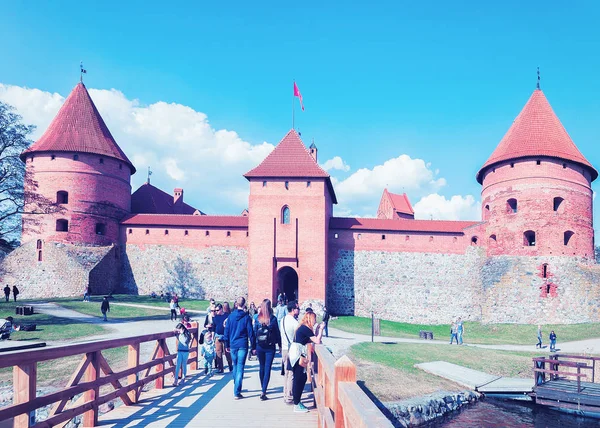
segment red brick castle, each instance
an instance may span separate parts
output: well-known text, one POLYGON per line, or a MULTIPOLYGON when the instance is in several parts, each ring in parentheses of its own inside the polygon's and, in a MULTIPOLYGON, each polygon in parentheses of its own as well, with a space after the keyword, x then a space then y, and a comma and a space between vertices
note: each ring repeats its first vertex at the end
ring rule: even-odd
POLYGON ((537 88, 496 149, 477 174, 476 180, 482 185, 482 221, 417 221, 408 197, 384 190, 376 218, 334 218, 332 205, 338 203, 330 176, 317 163, 317 146, 306 148, 298 133, 291 129, 260 165, 245 174, 250 186, 248 209, 238 216, 207 215, 184 202, 184 189, 175 189, 171 196, 147 182, 131 194, 130 176, 136 169, 115 141, 82 82, 76 86, 43 136, 21 155, 28 175, 37 183, 36 193, 60 203, 62 212, 23 217, 37 226, 24 228, 21 246, 2 261, 3 282, 18 285, 24 297, 79 295, 88 284, 95 294, 117 291, 145 294, 167 288, 192 297, 232 298, 241 293, 253 301, 275 297, 278 289, 303 302, 326 303, 334 313, 364 315, 373 310, 384 318, 412 322, 446 322, 455 317, 498 322, 575 322, 598 321, 600 271, 594 265, 593 199, 591 183, 599 174, 578 150, 550 106, 542 91, 537 88))

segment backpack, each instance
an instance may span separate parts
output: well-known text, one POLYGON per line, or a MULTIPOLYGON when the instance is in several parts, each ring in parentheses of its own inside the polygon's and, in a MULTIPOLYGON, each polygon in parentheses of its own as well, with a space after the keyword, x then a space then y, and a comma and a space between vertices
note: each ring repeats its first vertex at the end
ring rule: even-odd
POLYGON ((267 347, 271 345, 272 345, 271 340, 271 333, 269 325, 261 324, 258 329, 256 334, 258 346, 259 345, 262 347, 267 347))

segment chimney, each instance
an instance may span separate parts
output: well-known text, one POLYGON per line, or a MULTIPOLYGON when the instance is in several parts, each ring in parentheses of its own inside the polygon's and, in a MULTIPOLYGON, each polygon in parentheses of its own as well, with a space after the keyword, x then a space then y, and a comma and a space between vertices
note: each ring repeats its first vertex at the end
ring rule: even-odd
POLYGON ((181 188, 175 188, 174 191, 174 197, 173 201, 174 213, 179 215, 182 211, 183 203, 183 189, 181 188))
POLYGON ((317 154, 318 150, 314 142, 314 138, 313 141, 309 148, 310 155, 312 156, 315 162, 317 162, 317 154))

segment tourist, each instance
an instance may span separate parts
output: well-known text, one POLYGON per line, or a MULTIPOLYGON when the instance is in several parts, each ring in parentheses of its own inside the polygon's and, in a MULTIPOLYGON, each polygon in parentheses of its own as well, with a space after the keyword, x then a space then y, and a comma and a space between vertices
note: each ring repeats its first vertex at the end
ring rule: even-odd
POLYGON ((187 364, 189 353, 189 348, 192 338, 191 333, 185 327, 182 323, 178 323, 175 328, 175 332, 177 335, 177 353, 176 368, 174 376, 174 381, 173 386, 177 386, 179 374, 181 368, 182 372, 181 383, 184 383, 187 372, 187 364))
POLYGON ((552 330, 549 336, 550 344, 550 352, 556 352, 556 337, 557 337, 554 331, 555 330, 552 330))
POLYGON ((19 291, 16 285, 14 285, 12 289, 13 293, 14 302, 17 302, 17 297, 19 293, 19 291))
POLYGON ((102 320, 107 321, 107 312, 110 312, 110 307, 109 303, 108 296, 104 296, 104 297, 101 304, 101 311, 103 315, 104 319, 102 320))
POLYGON ((253 320, 255 313, 256 315, 257 309, 254 302, 251 302, 250 306, 249 307, 248 312, 253 320))
POLYGON ((216 304, 216 312, 213 318, 215 335, 216 363, 217 373, 223 373, 224 371, 223 354, 226 358, 228 363, 229 372, 232 372, 232 362, 230 353, 226 349, 223 339, 225 323, 229 314, 225 313, 221 304, 216 304))
POLYGON ((538 343, 536 344, 536 348, 538 348, 542 349, 542 330, 541 325, 538 325, 537 335, 538 343))
POLYGON ((214 298, 210 298, 209 305, 207 309, 207 313, 208 312, 214 307, 216 303, 214 298))
POLYGON ((284 305, 283 300, 279 300, 277 305, 275 309, 275 314, 278 321, 278 324, 280 324, 282 319, 287 315, 287 307, 284 305))
POLYGON ((240 399, 244 397, 241 395, 245 363, 246 357, 248 353, 248 343, 254 344, 255 342, 251 320, 247 313, 242 309, 245 305, 245 298, 239 296, 235 304, 235 308, 228 318, 225 328, 223 338, 226 344, 227 350, 231 352, 233 366, 234 386, 234 399, 240 399))
POLYGON ((182 322, 187 329, 191 329, 192 328, 192 324, 191 324, 189 315, 187 314, 186 313, 183 317, 183 321, 182 322))
POLYGON ((259 377, 261 384, 262 392, 260 398, 261 401, 267 400, 267 392, 271 371, 277 345, 281 351, 281 337, 276 316, 274 316, 270 299, 265 299, 261 304, 259 311, 259 315, 254 327, 255 336, 256 342, 254 346, 259 362, 259 377))
POLYGON ((458 327, 456 322, 454 320, 451 325, 451 337, 450 344, 452 344, 454 339, 456 339, 456 343, 458 344, 458 336, 457 338, 458 332, 458 327))
POLYGON ((305 313, 294 335, 294 342, 290 348, 289 354, 288 368, 292 368, 294 372, 293 387, 293 394, 294 412, 306 413, 308 410, 301 401, 301 397, 307 380, 306 367, 308 363, 308 355, 306 345, 311 342, 320 345, 323 332, 323 322, 316 328, 317 332, 315 335, 314 330, 316 322, 316 314, 314 313, 305 313))
POLYGON ((165 301, 169 303, 172 299, 170 292, 167 292, 165 296, 165 301))
POLYGON ((90 300, 89 286, 88 284, 85 288, 84 292, 83 301, 85 302, 89 302, 90 300))
POLYGON ((293 383, 293 370, 288 369, 288 354, 298 323, 297 319, 299 314, 299 307, 296 301, 293 300, 288 302, 287 307, 288 314, 282 321, 280 327, 282 346, 281 350, 282 354, 282 369, 284 376, 284 391, 283 396, 285 404, 293 404, 293 397, 292 393, 293 383))
POLYGON ((9 316, 4 319, 4 320, 1 326, 0 327, 0 340, 6 340, 10 339, 10 336, 12 332, 20 330, 20 326, 15 325, 13 321, 14 321, 13 316, 9 316))
POLYGON ((200 351, 200 356, 204 358, 204 373, 209 376, 213 376, 213 363, 215 359, 215 344, 213 340, 213 333, 208 331, 205 335, 204 342, 201 346, 200 351))
POLYGON ((328 337, 328 324, 331 316, 325 305, 323 308, 323 315, 322 320, 324 324, 324 332, 326 337, 328 337))
POLYGON ((170 320, 172 321, 177 320, 177 316, 176 305, 174 299, 171 299, 169 306, 170 308, 170 320))
POLYGON ((278 291, 278 296, 277 299, 285 303, 283 304, 286 304, 286 297, 284 293, 278 291))
POLYGON ((231 312, 230 304, 226 301, 222 303, 223 312, 224 314, 229 315, 231 312))
POLYGON ((175 305, 178 309, 180 307, 179 304, 179 298, 177 294, 175 293, 174 292, 173 298, 172 298, 175 303, 175 305))
POLYGON ((214 332, 214 327, 213 318, 216 312, 216 307, 215 305, 211 305, 211 306, 207 312, 204 323, 204 327, 206 330, 214 332))
POLYGON ((457 342, 459 345, 463 345, 463 338, 464 328, 463 324, 462 319, 460 316, 457 321, 457 342))
POLYGON ((151 294, 151 298, 157 298, 157 296, 156 292, 153 291, 151 294))
POLYGON ((9 303, 10 294, 11 290, 9 286, 7 284, 4 288, 5 299, 7 303, 8 301, 9 303))
POLYGON ((180 308, 179 312, 182 320, 186 317, 186 309, 184 307, 180 307, 180 308))

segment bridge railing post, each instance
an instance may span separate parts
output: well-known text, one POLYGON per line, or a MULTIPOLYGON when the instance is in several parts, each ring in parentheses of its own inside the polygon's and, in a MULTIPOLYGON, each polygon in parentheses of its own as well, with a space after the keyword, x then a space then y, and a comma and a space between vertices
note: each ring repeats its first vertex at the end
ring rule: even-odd
MULTIPOLYGON (((83 426, 88 427, 94 427, 98 425, 98 406, 95 401, 99 396, 99 387, 97 383, 94 387, 84 392, 83 396, 85 402, 92 402, 92 408, 83 414, 83 426)), ((99 359, 97 354, 101 351, 96 351, 87 354, 90 361, 86 369, 84 377, 86 382, 97 382, 99 375, 99 359)))
MULTIPOLYGON (((135 343, 128 346, 128 368, 134 368, 139 366, 140 360, 140 343, 135 343)), ((137 388, 132 390, 127 393, 132 403, 137 403, 138 399, 138 392, 137 388)), ((138 378, 138 372, 130 374, 127 378, 129 386, 137 382, 138 378)))
MULTIPOLYGON (((13 403, 18 404, 25 403, 36 398, 36 391, 37 363, 33 363, 24 365, 14 366, 13 371, 13 387, 14 391, 13 398, 13 403)), ((34 411, 16 416, 13 423, 15 427, 29 427, 35 424, 35 409, 34 411)))
MULTIPOLYGON (((199 326, 198 322, 193 322, 192 325, 192 332, 192 340, 190 346, 192 348, 198 348, 198 342, 199 326)), ((198 351, 197 349, 191 353, 189 357, 190 370, 198 370, 198 351)))
MULTIPOLYGON (((164 349, 164 344, 165 340, 161 339, 158 344, 158 348, 157 352, 156 359, 160 359, 164 358, 165 354, 164 349)), ((155 384, 156 389, 164 389, 164 375, 161 375, 156 379, 155 384)), ((162 362, 157 365, 155 369, 155 373, 159 373, 163 372, 165 366, 162 362)))
POLYGON ((342 406, 339 399, 339 386, 340 382, 356 382, 356 367, 348 357, 345 355, 335 362, 334 385, 334 394, 335 400, 334 404, 335 422, 335 428, 344 428, 344 414, 342 406))

